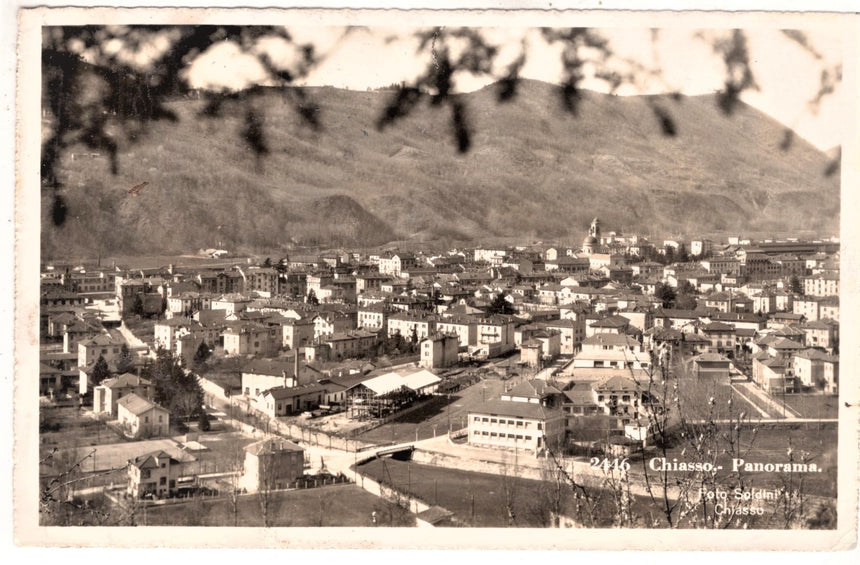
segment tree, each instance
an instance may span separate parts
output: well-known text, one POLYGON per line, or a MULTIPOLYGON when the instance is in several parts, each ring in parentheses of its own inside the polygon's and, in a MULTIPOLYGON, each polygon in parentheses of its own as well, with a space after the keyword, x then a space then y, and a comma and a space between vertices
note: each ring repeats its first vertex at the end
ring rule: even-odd
POLYGON ((192 361, 192 366, 195 372, 201 372, 205 368, 205 364, 212 352, 208 345, 203 340, 198 347, 197 351, 196 351, 192 361))
POLYGON ((144 316, 145 312, 142 298, 140 294, 136 294, 132 303, 131 310, 131 314, 137 316, 144 316))
POLYGON ((656 284, 655 289, 655 297, 661 300, 663 308, 673 308, 676 297, 676 292, 672 286, 661 282, 656 284))
POLYGON ((516 313, 516 311, 512 304, 507 300, 507 296, 504 293, 500 293, 493 298, 487 309, 487 313, 491 315, 495 314, 512 315, 516 313))
POLYGON ((208 415, 204 409, 199 411, 198 425, 198 429, 203 432, 207 432, 210 431, 211 427, 210 419, 208 415))
POLYGON ((312 288, 308 292, 307 299, 307 303, 313 305, 319 305, 319 299, 316 297, 315 292, 312 288))
POLYGON ((193 373, 182 368, 179 361, 175 359, 170 351, 160 348, 156 355, 156 361, 152 364, 145 367, 141 372, 141 376, 153 381, 155 390, 154 395, 154 401, 170 411, 171 417, 179 421, 186 421, 198 413, 202 409, 204 393, 197 377, 193 373))
POLYGON ((123 343, 121 347, 119 360, 117 366, 117 373, 122 374, 128 372, 133 369, 134 363, 134 359, 127 344, 123 343))
POLYGON ((803 284, 797 276, 793 275, 790 279, 789 284, 789 292, 800 295, 804 295, 804 288, 803 284))
POLYGON ((92 376, 93 386, 98 386, 106 379, 112 376, 107 363, 102 355, 100 355, 94 366, 92 376))

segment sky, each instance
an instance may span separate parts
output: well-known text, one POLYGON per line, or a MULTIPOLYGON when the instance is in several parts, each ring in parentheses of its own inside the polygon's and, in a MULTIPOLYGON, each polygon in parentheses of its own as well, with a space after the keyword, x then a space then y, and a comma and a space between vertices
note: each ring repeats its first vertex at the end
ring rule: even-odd
MULTIPOLYGON (((822 31, 805 31, 814 54, 777 29, 746 30, 753 73, 759 89, 744 92, 741 99, 788 126, 821 150, 827 150, 840 144, 840 89, 814 109, 809 103, 817 93, 823 68, 831 70, 841 63, 842 45, 839 36, 822 31)), ((607 66, 621 71, 639 68, 632 84, 626 84, 616 93, 620 95, 650 94, 675 91, 690 95, 712 93, 722 88, 725 77, 725 66, 720 56, 714 52, 711 39, 728 35, 729 30, 695 30, 687 28, 661 28, 655 35, 649 28, 603 28, 594 30, 608 40, 613 55, 607 66), (655 69, 663 71, 659 76, 646 72, 655 69)), ((298 84, 323 85, 362 90, 413 80, 432 60, 429 52, 417 53, 418 44, 411 31, 400 28, 352 28, 290 27, 289 31, 296 43, 312 43, 323 60, 298 84)), ((561 76, 560 47, 547 44, 534 28, 485 28, 485 38, 501 48, 494 76, 457 75, 456 89, 465 92, 475 90, 495 81, 525 45, 527 50, 526 63, 521 72, 521 77, 558 83, 561 76)), ((238 45, 226 43, 215 46, 201 56, 187 70, 192 87, 241 89, 263 79, 266 72, 251 54, 242 52, 238 45)), ((295 46, 273 39, 257 49, 265 50, 280 66, 292 69, 301 59, 295 46)), ((609 87, 601 80, 585 80, 582 87, 605 92, 609 87)), ((459 48, 455 41, 447 44, 454 54, 459 48)))

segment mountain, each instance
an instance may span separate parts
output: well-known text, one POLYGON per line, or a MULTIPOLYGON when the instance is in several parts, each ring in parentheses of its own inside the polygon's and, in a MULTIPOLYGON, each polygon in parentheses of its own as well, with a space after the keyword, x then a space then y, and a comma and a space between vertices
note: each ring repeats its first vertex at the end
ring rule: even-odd
POLYGON ((811 230, 834 231, 839 225, 839 174, 827 176, 828 157, 763 113, 743 104, 729 117, 721 112, 714 96, 678 97, 620 97, 584 91, 574 115, 563 108, 556 86, 523 80, 513 101, 499 103, 495 85, 460 96, 472 136, 469 151, 458 154, 450 107, 422 101, 408 116, 379 131, 375 124, 394 93, 346 91, 329 87, 302 89, 323 127, 317 132, 306 125, 282 91, 267 91, 247 101, 226 101, 217 117, 204 117, 202 100, 181 98, 167 104, 179 120, 149 123, 134 142, 120 142, 118 174, 112 174, 106 158, 74 147, 65 153, 61 166, 70 218, 61 228, 52 227, 44 203, 42 252, 47 258, 71 254, 178 252, 218 246, 230 249, 273 249, 294 244, 374 246, 396 240, 429 241, 473 241, 496 237, 581 239, 592 217, 599 216, 605 229, 657 234, 811 230), (240 135, 247 127, 247 102, 261 118, 262 141, 269 153, 257 157, 240 135), (143 182, 149 183, 134 197, 127 190, 143 182))

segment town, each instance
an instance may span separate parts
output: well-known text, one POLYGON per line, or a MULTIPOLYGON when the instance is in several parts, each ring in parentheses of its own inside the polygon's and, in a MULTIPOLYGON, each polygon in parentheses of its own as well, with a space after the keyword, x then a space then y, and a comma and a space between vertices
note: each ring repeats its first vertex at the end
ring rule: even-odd
POLYGON ((596 217, 589 226, 571 227, 571 246, 554 242, 448 249, 304 249, 279 257, 252 257, 216 247, 163 265, 44 262, 42 266, 40 326, 40 515, 44 525, 458 526, 595 527, 684 523, 689 526, 783 527, 835 522, 837 396, 839 388, 839 241, 835 238, 680 237, 660 240, 608 230, 596 217), (787 504, 713 511, 701 489, 733 492, 742 485, 781 494, 787 504), (816 474, 746 475, 732 460, 789 469, 813 467, 816 474), (678 501, 704 506, 705 525, 678 501), (778 509, 797 502, 799 488, 806 493, 790 516, 778 509))

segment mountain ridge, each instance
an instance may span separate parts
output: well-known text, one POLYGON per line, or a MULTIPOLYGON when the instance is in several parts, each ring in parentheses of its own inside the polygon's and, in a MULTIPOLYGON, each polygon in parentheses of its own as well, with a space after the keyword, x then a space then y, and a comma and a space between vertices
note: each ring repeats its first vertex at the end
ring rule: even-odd
POLYGON ((202 117, 203 101, 179 98, 167 104, 180 117, 178 123, 152 122, 136 143, 120 143, 118 174, 112 175, 104 159, 71 159, 72 148, 61 162, 71 220, 53 229, 43 202, 43 256, 66 253, 144 253, 153 249, 183 251, 221 245, 232 249, 283 248, 298 244, 374 246, 397 240, 473 241, 495 237, 534 239, 580 238, 592 217, 600 216, 604 227, 650 233, 744 231, 836 230, 839 224, 839 175, 826 176, 828 157, 795 135, 786 148, 786 126, 742 103, 729 118, 720 112, 714 95, 619 97, 583 91, 575 115, 563 109, 556 86, 523 80, 513 101, 498 102, 495 84, 454 98, 463 104, 471 142, 469 152, 458 154, 450 107, 421 102, 410 114, 379 131, 377 121, 393 93, 340 90, 330 87, 303 88, 317 106, 322 129, 310 130, 281 93, 268 90, 246 102, 227 101, 218 117, 202 117), (267 155, 256 155, 240 138, 248 107, 261 116, 267 155), (127 189, 145 181, 151 183, 136 197, 129 197, 127 189))

